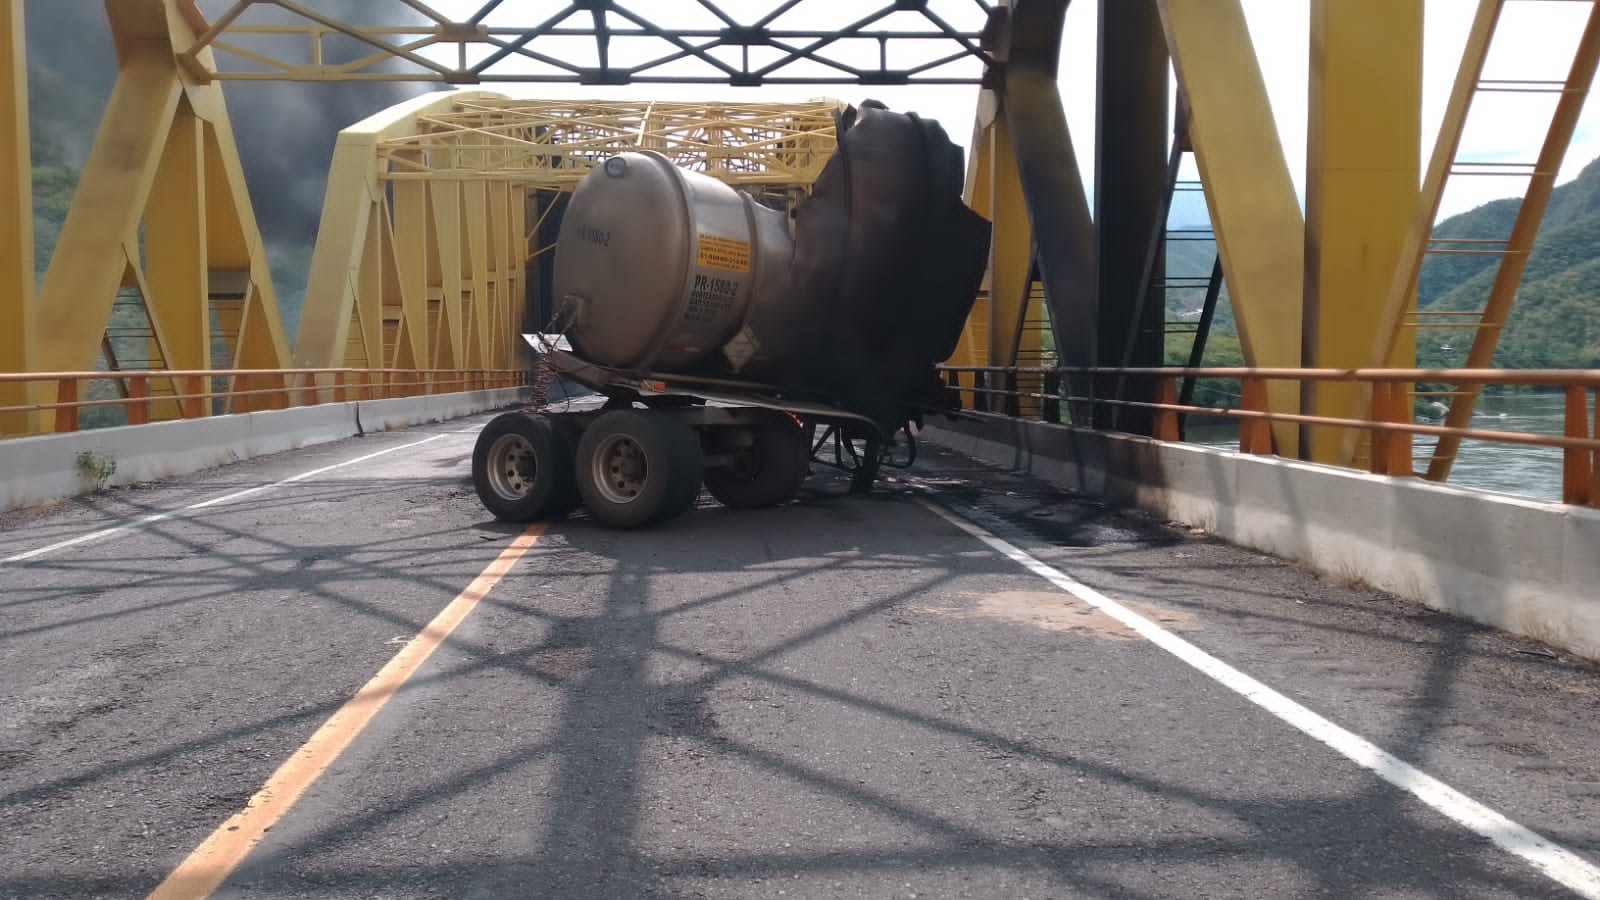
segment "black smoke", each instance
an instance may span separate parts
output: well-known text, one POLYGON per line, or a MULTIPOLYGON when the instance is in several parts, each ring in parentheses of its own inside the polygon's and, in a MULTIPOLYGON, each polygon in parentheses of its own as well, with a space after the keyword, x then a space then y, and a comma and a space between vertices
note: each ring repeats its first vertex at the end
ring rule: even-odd
MULTIPOLYGON (((268 243, 310 246, 320 214, 332 152, 338 131, 375 113, 429 89, 425 85, 413 83, 280 83, 232 82, 224 90, 255 210, 268 243)), ((372 0, 316 0, 307 6, 332 17, 360 25, 411 25, 420 20, 395 17, 404 8, 396 3, 379 3, 372 0), (380 13, 391 17, 387 22, 374 19, 380 13)), ((277 7, 263 6, 252 11, 246 21, 262 24, 304 21, 277 7)), ((369 54, 372 50, 330 44, 330 62, 338 62, 341 55, 369 54)), ((215 16, 230 5, 229 0, 201 0, 202 12, 215 16)), ((272 47, 280 52, 301 50, 301 43, 272 47)), ((226 67, 234 61, 219 55, 218 65, 226 67)))

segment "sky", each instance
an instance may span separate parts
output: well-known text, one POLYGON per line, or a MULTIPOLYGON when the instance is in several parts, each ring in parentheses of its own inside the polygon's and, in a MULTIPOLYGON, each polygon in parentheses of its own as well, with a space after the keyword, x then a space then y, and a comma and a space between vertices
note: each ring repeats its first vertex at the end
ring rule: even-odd
MULTIPOLYGON (((740 100, 779 102, 829 96, 856 103, 868 97, 939 120, 956 143, 969 144, 978 89, 971 86, 861 87, 852 85, 733 88, 722 86, 640 85, 612 88, 551 84, 508 84, 489 87, 512 95, 547 98, 740 100)), ((1242 0, 1291 174, 1304 196, 1309 0, 1242 0)), ((1485 73, 1487 79, 1564 80, 1589 4, 1540 2, 1508 1, 1485 73)), ((1556 100, 1553 95, 1478 95, 1459 154, 1459 159, 1530 162, 1536 158, 1556 100)), ((1092 189, 1096 18, 1096 1, 1077 0, 1068 6, 1059 87, 1085 181, 1092 189)), ((1426 168, 1477 0, 1424 0, 1425 22, 1422 165, 1426 168)), ((1441 209, 1441 217, 1468 210, 1490 200, 1522 194, 1527 179, 1514 177, 1458 177, 1451 179, 1441 209)), ((774 27, 835 26, 881 4, 878 0, 824 0, 802 4, 774 27)), ((695 0, 625 0, 624 5, 649 12, 649 18, 664 25, 705 26, 709 15, 695 0)), ((1560 176, 1565 182, 1600 154, 1600 110, 1586 110, 1560 176)), ((524 25, 543 17, 542 7, 564 7, 553 0, 510 0, 488 22, 524 25)), ((932 6, 960 27, 978 27, 982 13, 971 0, 931 0, 932 6)), ((776 4, 776 0, 721 0, 744 22, 776 4)), ((482 5, 482 0, 427 0, 443 14, 465 18, 482 5)), ((403 0, 367 0, 375 16, 403 0)), ((625 57, 631 49, 618 42, 613 54, 625 57)), ((558 38, 541 45, 561 53, 558 38)), ((591 42, 570 49, 587 53, 591 42)))

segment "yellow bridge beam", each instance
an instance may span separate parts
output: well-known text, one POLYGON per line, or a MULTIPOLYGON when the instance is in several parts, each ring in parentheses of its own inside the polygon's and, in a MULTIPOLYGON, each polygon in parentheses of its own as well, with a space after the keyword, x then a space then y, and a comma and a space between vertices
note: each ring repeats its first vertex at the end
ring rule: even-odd
MULTIPOLYGON (((30 140, 23 0, 4 0, 4 9, 0 11, 0 50, 6 57, 0 68, 0 161, 0 371, 29 372, 35 282, 30 140)), ((25 403, 27 392, 22 385, 0 385, 0 407, 25 403)), ((11 433, 25 430, 27 423, 23 416, 11 416, 0 422, 0 432, 11 433)))
MULTIPOLYGON (((1299 367, 1304 282, 1305 226, 1240 0, 1160 0, 1160 10, 1175 71, 1192 110, 1190 133, 1216 235, 1219 252, 1247 364, 1259 367, 1299 367)), ((1276 381, 1267 385, 1269 405, 1273 412, 1294 413, 1300 410, 1299 386, 1276 381)), ((1278 454, 1298 456, 1298 429, 1291 423, 1274 423, 1273 436, 1278 454)))
MULTIPOLYGON (((1387 0, 1312 0, 1311 19, 1306 215, 1303 365, 1316 368, 1357 368, 1370 364, 1409 369, 1417 362, 1414 330, 1395 343, 1387 360, 1368 360, 1383 316, 1386 295, 1417 200, 1420 174, 1423 5, 1387 0)), ((1310 414, 1340 418, 1361 416, 1364 396, 1357 385, 1308 382, 1305 400, 1310 414)), ((1308 428, 1310 460, 1331 464, 1344 463, 1344 436, 1336 429, 1308 428)), ((1415 278, 1408 291, 1407 308, 1415 308, 1415 278)))

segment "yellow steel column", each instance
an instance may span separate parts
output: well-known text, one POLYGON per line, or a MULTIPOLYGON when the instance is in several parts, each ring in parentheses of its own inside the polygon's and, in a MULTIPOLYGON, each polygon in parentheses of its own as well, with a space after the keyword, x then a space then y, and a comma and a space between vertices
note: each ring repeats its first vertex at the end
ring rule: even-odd
MULTIPOLYGON (((1307 367, 1357 368, 1367 364, 1383 312, 1386 292, 1417 200, 1419 189, 1423 0, 1312 0, 1308 121, 1303 356, 1307 367)), ((1349 417, 1360 415, 1362 396, 1357 386, 1329 383, 1307 386, 1307 410, 1320 416, 1349 417)), ((1309 428, 1309 458, 1326 464, 1344 461, 1340 429, 1309 428)), ((1408 368, 1416 364, 1415 340, 1397 342, 1385 365, 1408 368)), ((1414 285, 1406 303, 1415 308, 1414 285)))
POLYGON ((382 220, 384 205, 378 202, 370 202, 355 288, 354 316, 350 323, 351 333, 347 342, 346 365, 367 368, 380 368, 386 365, 382 332, 383 314, 384 266, 385 262, 382 244, 382 220))
POLYGON ((188 103, 183 102, 173 122, 145 211, 145 273, 150 292, 146 299, 150 317, 160 325, 167 365, 176 369, 210 369, 211 355, 203 127, 188 103))
POLYGON ((438 262, 437 276, 441 302, 436 339, 436 365, 442 368, 469 368, 466 352, 466 322, 463 315, 462 278, 463 241, 461 236, 462 206, 460 182, 438 181, 429 185, 431 202, 430 214, 435 227, 433 253, 438 262))
MULTIPOLYGON (((5 9, 0 15, 0 50, 8 56, 0 66, 0 146, 0 371, 29 371, 35 285, 30 140, 23 4, 23 0, 5 0, 5 9)), ((22 385, 0 385, 0 407, 25 403, 29 393, 22 385)), ((0 416, 0 433, 13 434, 30 430, 31 416, 0 416)))
POLYGON ((404 317, 402 323, 403 333, 395 364, 397 368, 429 368, 435 365, 435 349, 429 311, 429 245, 428 184, 421 181, 406 181, 393 184, 393 232, 404 317))
POLYGON ((480 178, 465 183, 463 190, 465 252, 463 256, 466 269, 462 285, 463 294, 471 294, 471 307, 462 311, 468 328, 466 368, 488 368, 492 310, 489 289, 489 216, 487 183, 480 178))
MULTIPOLYGON (((1216 233, 1219 252, 1247 363, 1262 367, 1298 367, 1300 363, 1305 240, 1304 221, 1280 142, 1240 0, 1160 0, 1162 20, 1178 80, 1192 110, 1190 134, 1216 233)), ((1267 388, 1269 407, 1279 413, 1299 411, 1299 386, 1293 383, 1273 381, 1267 388)), ((1298 456, 1298 429, 1293 424, 1275 422, 1272 431, 1278 454, 1298 456)))
POLYGON ((511 318, 510 314, 512 279, 514 236, 510 228, 509 208, 512 188, 509 182, 497 182, 489 188, 489 233, 493 300, 491 334, 487 364, 491 368, 509 368, 510 341, 515 337, 510 332, 511 318))
POLYGON ((982 211, 993 223, 989 268, 990 297, 988 307, 988 357, 982 364, 994 366, 1017 366, 1021 334, 1019 324, 1027 312, 1030 268, 1032 257, 1032 231, 1018 167, 1011 127, 1002 101, 986 134, 990 143, 986 161, 989 186, 990 210, 982 211))

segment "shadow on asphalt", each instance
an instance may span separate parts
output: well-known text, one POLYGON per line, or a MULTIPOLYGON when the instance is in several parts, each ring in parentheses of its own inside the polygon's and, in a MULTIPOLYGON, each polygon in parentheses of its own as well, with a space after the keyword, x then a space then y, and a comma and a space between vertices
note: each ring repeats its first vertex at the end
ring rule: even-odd
MULTIPOLYGON (((830 619, 775 643, 725 658, 661 641, 662 626, 670 617, 767 592, 833 563, 810 554, 729 558, 701 573, 709 589, 691 605, 652 606, 649 580, 671 569, 671 544, 654 562, 621 560, 607 572, 585 570, 580 560, 608 556, 617 539, 577 515, 560 527, 572 565, 560 577, 610 579, 603 604, 589 615, 560 616, 529 606, 503 606, 548 625, 541 643, 507 652, 467 640, 451 642, 467 661, 413 680, 445 682, 491 667, 566 695, 554 739, 508 752, 488 765, 438 775, 421 789, 388 799, 375 811, 316 831, 293 851, 324 853, 358 841, 384 823, 439 800, 476 788, 538 760, 553 761, 558 774, 534 854, 524 859, 418 864, 397 871, 320 872, 313 877, 265 869, 273 860, 255 860, 237 875, 263 894, 371 895, 412 890, 419 882, 524 884, 559 896, 647 896, 674 892, 664 881, 713 877, 748 880, 969 867, 1046 873, 1062 888, 1119 899, 1152 896, 1106 874, 1108 865, 1203 865, 1257 860, 1287 865, 1319 896, 1363 896, 1395 892, 1432 896, 1441 889, 1438 869, 1413 857, 1417 848, 1452 861, 1452 884, 1528 896, 1548 893, 1550 883, 1484 866, 1484 841, 1436 817, 1418 818, 1413 800, 1374 778, 1358 792, 1315 798, 1241 798, 1208 793, 918 710, 867 698, 784 672, 774 660, 884 613, 960 574, 1016 572, 1008 561, 868 560, 861 564, 905 569, 904 591, 852 602, 830 619), (708 712, 710 692, 732 679, 752 680, 849 713, 842 718, 894 723, 990 748, 998 758, 1027 761, 1061 776, 1180 801, 1240 823, 1243 833, 1234 838, 1155 831, 1137 846, 1033 835, 1021 839, 819 768, 803 752, 782 753, 727 733, 708 712), (929 848, 886 854, 865 851, 722 852, 661 857, 639 846, 645 743, 664 734, 696 744, 708 759, 760 772, 773 784, 833 798, 919 832, 929 848), (647 678, 646 661, 658 655, 706 668, 697 678, 660 685, 647 678), (1355 823, 1366 825, 1361 844, 1396 848, 1354 864, 1341 852, 1355 823), (553 675, 549 660, 581 648, 590 662, 575 678, 553 675), (760 567, 762 577, 719 591, 718 580, 760 567)), ((311 547, 281 542, 270 552, 230 558, 228 540, 261 537, 191 517, 150 526, 186 553, 215 555, 219 564, 200 580, 186 572, 168 604, 181 605, 261 588, 290 586, 332 604, 349 604, 410 634, 416 622, 361 600, 351 586, 382 582, 418 541, 418 533, 346 546, 330 535, 311 547)), ((1083 563, 1116 575, 1120 560, 1190 541, 1173 530, 1019 482, 1010 500, 997 500, 971 483, 940 486, 945 499, 989 513, 998 527, 1056 546, 1094 551, 1083 563)), ((1408 760, 1423 757, 1480 629, 1441 616, 1417 615, 1401 639, 1384 613, 1374 612, 1359 629, 1368 640, 1416 643, 1431 663, 1415 688, 1417 713, 1387 748, 1408 760)), ((346 699, 341 697, 257 718, 238 728, 147 748, 142 752, 35 784, 4 783, 0 807, 42 802, 210 747, 324 719, 346 699)), ((894 485, 870 498, 846 497, 838 480, 819 475, 801 504, 861 542, 879 505, 910 503, 908 492, 894 485)), ((701 508, 672 526, 672 542, 714 541, 729 530, 783 529, 787 510, 733 514, 703 499, 701 508)), ((1143 560, 1130 567, 1170 604, 1184 605, 1197 588, 1235 577, 1246 563, 1237 560, 1156 569, 1143 560)), ((0 895, 139 894, 153 886, 146 876, 39 881, 17 874, 0 881, 0 895)), ((0 640, 13 641, 160 607, 159 602, 82 617, 63 616, 32 628, 0 629, 0 640)), ((397 490, 393 482, 345 481, 318 486, 318 502, 356 504, 373 493, 397 490)), ((104 561, 147 592, 170 577, 135 558, 104 561)), ((291 509, 304 499, 287 490, 249 501, 263 511, 291 509)), ((69 587, 0 601, 0 607, 64 602, 69 587)), ((461 589, 460 572, 415 576, 448 596, 461 589)), ((522 530, 516 526, 481 520, 471 529, 497 541, 522 530)), ((1531 656, 1504 664, 1538 669, 1562 664, 1531 656)), ((962 480, 975 472, 946 467, 932 474, 962 480)), ((43 559, 35 568, 70 564, 43 559)))

